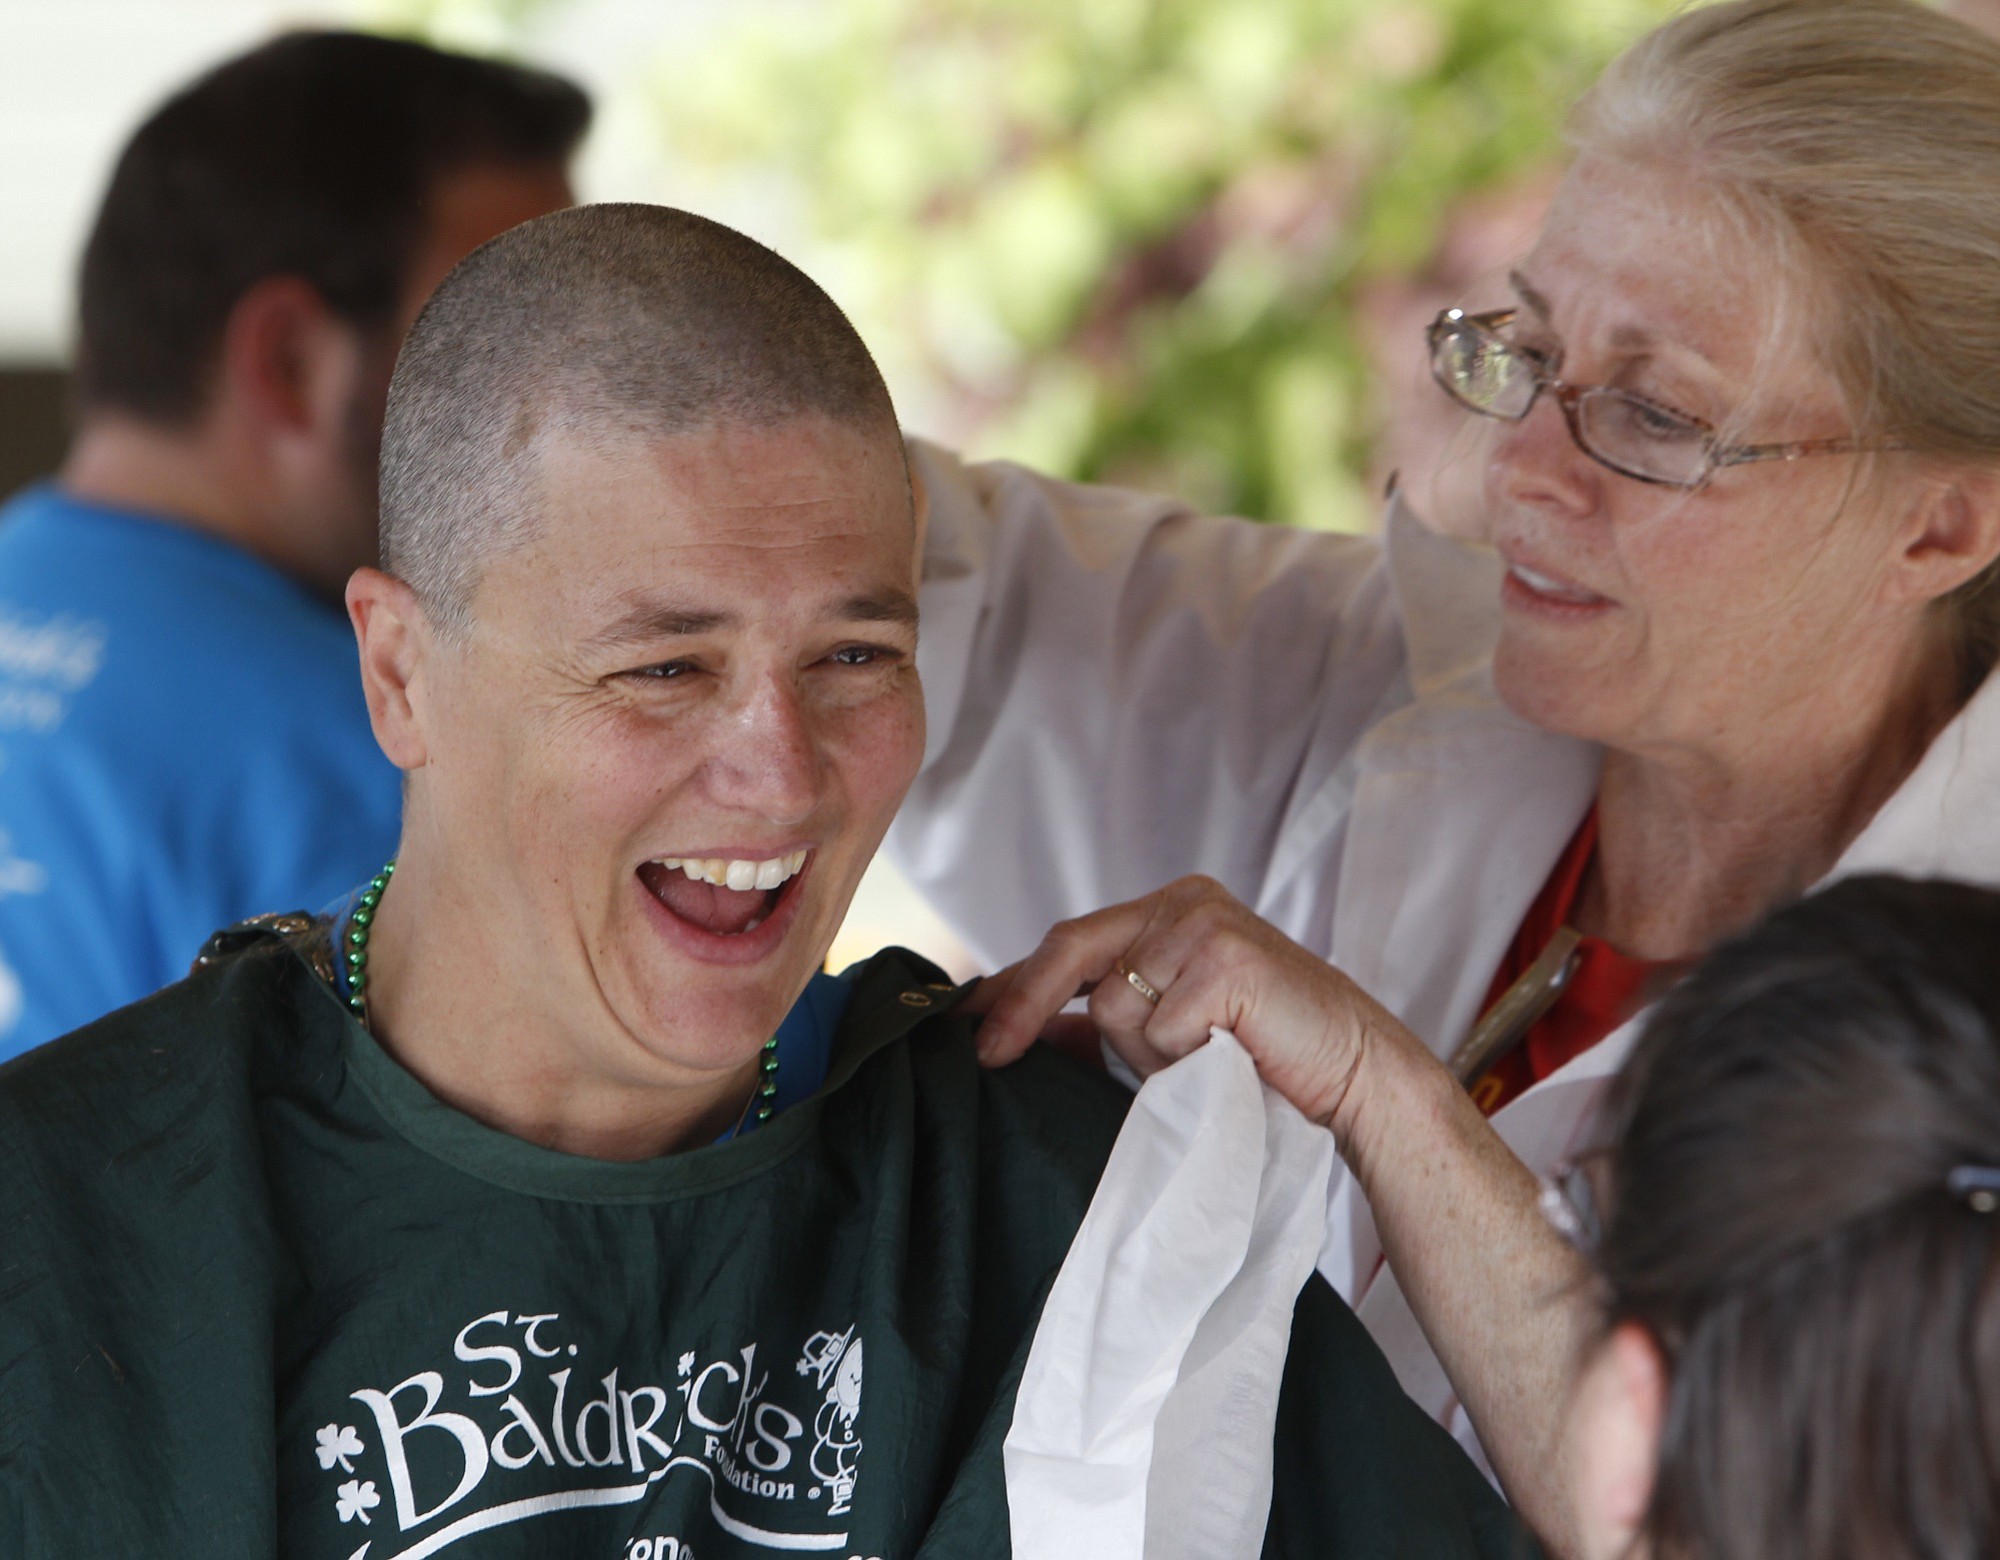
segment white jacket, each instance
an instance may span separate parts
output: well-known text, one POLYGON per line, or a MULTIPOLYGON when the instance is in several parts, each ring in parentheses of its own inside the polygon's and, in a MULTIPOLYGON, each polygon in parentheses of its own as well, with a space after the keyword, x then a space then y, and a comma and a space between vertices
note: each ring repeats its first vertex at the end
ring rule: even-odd
MULTIPOLYGON (((997 965, 1029 952, 1053 921, 1137 896, 1189 872, 1209 873, 1289 936, 1326 955, 1443 1056, 1469 1031, 1505 950, 1594 797, 1599 750, 1516 719, 1493 695, 1489 659, 1498 624, 1499 566, 1491 555, 1437 535, 1393 499, 1381 540, 1304 533, 1197 515, 1166 499, 1057 482, 1009 465, 966 465, 945 451, 914 443, 911 453, 931 498, 920 658, 930 723, 925 765, 889 837, 891 855, 981 957, 997 965)), ((2000 678, 1991 678, 1839 861, 1832 878, 1872 870, 2000 883, 2000 678)), ((1352 1177, 1338 1167, 1321 1272, 1358 1310, 1412 1394, 1447 1422, 1459 1417, 1451 1391, 1390 1273, 1352 1177)), ((1636 1038, 1637 1020, 1501 1110, 1493 1125, 1532 1169, 1544 1173, 1582 1145, 1605 1086, 1636 1038)))

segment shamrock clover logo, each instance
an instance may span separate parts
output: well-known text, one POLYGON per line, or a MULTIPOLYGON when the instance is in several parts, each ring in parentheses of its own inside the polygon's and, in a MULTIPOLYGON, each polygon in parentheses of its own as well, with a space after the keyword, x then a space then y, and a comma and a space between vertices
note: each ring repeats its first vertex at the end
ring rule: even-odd
POLYGON ((355 1427, 330 1424, 316 1431, 316 1454, 322 1470, 330 1470, 337 1464, 345 1471, 351 1474, 354 1470, 351 1459, 362 1454, 364 1447, 355 1427))
POLYGON ((337 1492, 337 1513, 341 1523, 345 1524, 357 1518, 366 1526, 371 1522, 367 1512, 382 1503, 374 1481, 349 1480, 341 1485, 337 1492))

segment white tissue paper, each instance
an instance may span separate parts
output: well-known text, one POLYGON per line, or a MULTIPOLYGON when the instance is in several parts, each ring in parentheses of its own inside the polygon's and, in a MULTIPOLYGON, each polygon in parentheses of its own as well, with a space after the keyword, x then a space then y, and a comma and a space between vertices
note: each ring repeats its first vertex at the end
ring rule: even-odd
POLYGON ((1296 1298, 1313 1269, 1325 1229, 1334 1140, 1258 1079, 1252 1060, 1232 1035, 1217 1028, 1209 1044, 1148 1080, 1138 1094, 1074 1243, 1055 1281, 1031 1347, 1003 1455, 1015 1560, 1255 1560, 1269 1512, 1276 1403, 1296 1298))

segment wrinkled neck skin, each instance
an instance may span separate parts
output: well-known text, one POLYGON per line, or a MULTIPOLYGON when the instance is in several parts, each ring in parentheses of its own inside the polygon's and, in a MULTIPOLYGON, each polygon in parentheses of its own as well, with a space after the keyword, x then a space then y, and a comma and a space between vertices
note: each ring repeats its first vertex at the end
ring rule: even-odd
POLYGON ((1607 751, 1599 787, 1599 845, 1572 917, 1579 931, 1604 938, 1635 958, 1683 961, 1697 956, 1818 883, 1910 773, 1960 706, 1955 665, 1940 632, 1918 634, 1902 656, 1854 656, 1792 702, 1718 729, 1707 741, 1607 751))
POLYGON ((757 1058, 718 1074, 682 1067, 647 1052, 603 1011, 565 1012, 549 993, 556 983, 536 978, 540 951, 516 945, 503 915, 480 903, 435 864, 444 859, 420 809, 412 809, 396 870, 375 917, 369 948, 369 1021, 377 1041, 437 1098, 483 1124, 548 1149, 594 1159, 631 1162, 708 1144, 737 1122, 757 1083, 757 1058))

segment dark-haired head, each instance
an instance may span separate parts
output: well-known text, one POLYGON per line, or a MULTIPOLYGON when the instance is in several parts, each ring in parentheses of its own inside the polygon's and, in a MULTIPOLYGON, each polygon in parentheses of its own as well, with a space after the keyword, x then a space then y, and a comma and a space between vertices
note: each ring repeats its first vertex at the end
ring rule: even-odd
POLYGON ((1598 1255, 1613 1329, 1580 1390, 1577 1436, 1581 1491, 1602 1538, 1635 1531, 1645 1553, 1723 1560, 1966 1560, 2000 1553, 2000 1222, 1981 1172, 2000 1164, 2000 895, 1962 884, 1870 878, 1849 880, 1786 910, 1714 954, 1661 1005, 1619 1081, 1607 1181, 1611 1214, 1598 1255))
POLYGON ((248 289, 267 276, 295 277, 307 283, 336 315, 359 328, 387 327, 406 304, 414 312, 435 276, 409 301, 410 282, 443 181, 473 169, 564 169, 589 123, 589 102, 575 85, 544 72, 445 52, 414 42, 339 31, 288 34, 214 69, 166 102, 136 131, 120 156, 87 243, 81 274, 77 394, 82 409, 112 408, 163 423, 184 423, 200 411, 229 311, 248 289))
POLYGON ((376 470, 384 405, 397 346, 430 290, 463 255, 504 229, 572 202, 566 165, 590 118, 579 89, 549 74, 443 52, 417 43, 351 33, 291 33, 217 68, 169 100, 137 131, 119 159, 83 256, 76 393, 78 430, 60 479, 74 495, 216 531, 320 594, 336 599, 353 570, 378 558, 376 470))

